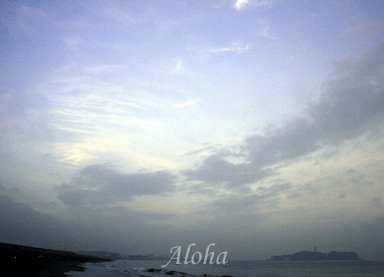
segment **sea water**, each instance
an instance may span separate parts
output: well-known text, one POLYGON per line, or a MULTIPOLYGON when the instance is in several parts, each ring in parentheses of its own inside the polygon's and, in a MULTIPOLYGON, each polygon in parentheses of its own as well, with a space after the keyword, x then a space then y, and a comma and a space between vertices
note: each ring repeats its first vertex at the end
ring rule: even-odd
POLYGON ((69 272, 68 276, 83 277, 93 276, 96 277, 131 276, 172 276, 170 273, 174 274, 173 276, 222 276, 253 277, 306 277, 311 276, 318 277, 322 276, 337 277, 352 276, 357 277, 361 276, 368 277, 384 277, 384 261, 298 261, 294 262, 266 261, 230 261, 228 266, 203 264, 194 265, 190 264, 184 265, 169 264, 164 270, 161 266, 168 261, 116 260, 118 261, 100 263, 96 264, 92 263, 85 264, 86 271, 82 272, 69 272), (153 272, 148 272, 148 269, 157 269, 153 272))

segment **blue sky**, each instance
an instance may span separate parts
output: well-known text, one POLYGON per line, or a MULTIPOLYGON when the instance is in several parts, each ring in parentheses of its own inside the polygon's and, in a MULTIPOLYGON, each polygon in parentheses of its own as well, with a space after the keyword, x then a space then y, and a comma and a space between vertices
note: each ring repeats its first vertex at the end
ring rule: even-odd
POLYGON ((383 209, 383 142, 382 138, 384 113, 383 68, 384 4, 380 1, 243 1, 226 0, 222 1, 1 1, 0 8, 0 190, 5 211, 0 215, 10 226, 31 214, 44 220, 27 221, 17 233, 2 226, 3 241, 72 249, 103 249, 125 253, 145 253, 166 254, 174 245, 195 243, 202 246, 214 243, 223 249, 230 249, 229 258, 254 259, 311 248, 316 244, 319 250, 357 251, 367 258, 382 259, 383 209), (54 231, 27 239, 21 234, 40 227, 38 223, 46 221, 64 234, 60 244, 54 231))

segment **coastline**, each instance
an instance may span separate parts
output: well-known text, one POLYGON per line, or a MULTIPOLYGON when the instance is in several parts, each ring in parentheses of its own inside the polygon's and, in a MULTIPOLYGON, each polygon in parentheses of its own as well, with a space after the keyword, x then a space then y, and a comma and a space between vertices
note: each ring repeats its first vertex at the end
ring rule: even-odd
POLYGON ((73 252, 66 251, 62 251, 40 248, 19 245, 0 243, 0 258, 3 264, 0 270, 0 276, 15 276, 19 277, 30 276, 43 276, 60 277, 69 276, 66 272, 75 271, 84 271, 85 269, 83 265, 88 262, 97 263, 112 260, 99 257, 82 255, 79 255, 73 252))
POLYGON ((20 267, 9 268, 5 271, 1 270, 0 272, 1 276, 8 277, 27 277, 31 276, 52 277, 60 277, 73 276, 70 274, 66 274, 69 272, 82 272, 87 270, 82 266, 83 262, 71 261, 54 261, 56 262, 51 262, 44 264, 40 264, 38 268, 33 268, 26 266, 20 265, 20 267))

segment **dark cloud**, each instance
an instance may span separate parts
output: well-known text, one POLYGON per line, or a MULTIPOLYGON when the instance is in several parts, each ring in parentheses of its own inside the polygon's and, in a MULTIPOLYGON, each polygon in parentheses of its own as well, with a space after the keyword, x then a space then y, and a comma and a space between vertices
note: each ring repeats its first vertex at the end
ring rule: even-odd
POLYGON ((129 211, 120 207, 108 208, 110 213, 104 213, 92 211, 89 213, 76 213, 77 218, 69 219, 61 219, 34 210, 30 205, 19 203, 14 201, 8 196, 0 195, 0 238, 1 242, 11 243, 41 247, 75 251, 82 250, 98 250, 117 251, 124 254, 132 254, 152 252, 154 250, 164 254, 169 250, 169 245, 176 245, 169 242, 172 238, 169 228, 163 227, 161 234, 157 222, 172 219, 172 215, 150 212, 129 211), (162 241, 167 238, 166 242, 162 241))
POLYGON ((73 177, 71 185, 63 184, 59 189, 59 197, 65 204, 73 206, 86 205, 104 205, 108 206, 110 204, 115 205, 119 203, 131 200, 133 197, 143 195, 163 195, 174 190, 174 177, 170 172, 162 171, 143 173, 125 174, 118 171, 108 164, 99 164, 85 167, 81 170, 73 177))
POLYGON ((257 208, 264 204, 269 200, 273 200, 274 205, 276 205, 276 201, 281 193, 288 191, 292 188, 292 184, 286 183, 280 184, 278 183, 268 187, 259 187, 255 193, 244 195, 234 195, 223 197, 213 201, 208 204, 208 208, 209 212, 215 211, 215 212, 220 214, 225 213, 233 213, 256 212, 257 208))
MULTIPOLYGON (((214 218, 201 222, 191 230, 162 225, 156 227, 152 224, 147 224, 143 222, 144 213, 134 213, 115 211, 113 216, 93 213, 83 218, 72 220, 63 220, 35 211, 30 205, 17 203, 7 196, 0 195, 0 235, 2 242, 14 243, 42 247, 72 250, 103 250, 119 252, 124 254, 151 253, 166 255, 172 245, 187 245, 193 241, 204 246, 213 241, 230 252, 233 257, 237 256, 247 258, 252 257, 263 259, 278 253, 292 253, 300 249, 311 249, 316 244, 320 251, 328 252, 333 250, 346 251, 357 251, 363 259, 383 259, 383 244, 382 235, 384 231, 384 218, 380 217, 368 220, 328 222, 307 220, 303 222, 308 214, 305 210, 301 211, 294 211, 294 217, 289 223, 269 228, 264 228, 269 215, 260 215, 247 212, 236 216, 215 215, 214 218)), ((273 199, 274 192, 283 189, 290 190, 290 184, 276 184, 273 189, 262 188, 260 200, 273 199)), ((282 212, 278 217, 287 218, 292 218, 292 214, 282 212)), ((155 213, 147 218, 155 221, 155 213)), ((371 202, 381 203, 381 199, 377 198, 371 202)), ((249 202, 244 205, 254 205, 249 196, 249 202)), ((231 208, 237 208, 239 203, 231 208)))
POLYGON ((21 189, 16 188, 18 187, 13 187, 9 188, 2 185, 0 181, 0 192, 6 193, 15 194, 21 191, 19 190, 21 189))
POLYGON ((376 197, 375 197, 371 199, 371 205, 373 208, 382 209, 383 207, 383 203, 382 198, 376 197))
POLYGON ((223 149, 205 159, 200 166, 183 172, 189 180, 198 181, 210 186, 219 184, 234 188, 250 184, 274 174, 273 166, 300 158, 316 150, 326 146, 337 145, 347 140, 355 138, 368 132, 374 132, 381 128, 384 120, 384 44, 381 44, 367 52, 358 62, 350 62, 336 67, 333 73, 325 83, 325 90, 317 103, 309 105, 307 109, 307 116, 288 119, 284 125, 273 130, 267 134, 249 136, 239 148, 246 155, 243 163, 229 163, 228 158, 235 156, 228 150, 223 149))
POLYGON ((63 249, 67 249, 66 245, 63 242, 66 236, 63 232, 63 227, 60 221, 48 215, 41 214, 28 205, 14 202, 11 198, 0 194, 0 236, 2 242, 6 242, 46 247, 59 247, 63 249))
POLYGON ((264 170, 255 168, 254 170, 251 170, 251 165, 244 163, 234 164, 226 160, 224 156, 220 154, 216 154, 211 156, 204 160, 201 166, 197 170, 193 169, 183 171, 184 174, 187 175, 189 180, 203 180, 211 185, 225 185, 230 187, 241 183, 241 184, 254 182, 265 177, 273 174, 273 170, 267 169, 264 170))
POLYGON ((367 175, 359 172, 360 171, 354 170, 348 170, 346 173, 347 179, 349 184, 355 185, 358 186, 362 186, 367 187, 371 186, 371 187, 375 185, 374 182, 371 181, 367 175))
POLYGON ((186 152, 186 153, 183 154, 186 156, 193 156, 201 154, 213 152, 217 152, 219 150, 219 146, 215 145, 217 146, 208 146, 201 148, 186 152))

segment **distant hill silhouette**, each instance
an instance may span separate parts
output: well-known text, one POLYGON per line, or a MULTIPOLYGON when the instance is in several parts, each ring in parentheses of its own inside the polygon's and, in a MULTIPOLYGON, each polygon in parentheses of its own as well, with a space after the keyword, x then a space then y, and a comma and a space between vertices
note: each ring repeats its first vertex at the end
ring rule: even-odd
POLYGON ((360 260, 360 259, 357 253, 353 252, 342 252, 334 251, 327 253, 308 251, 301 251, 293 254, 287 255, 273 256, 267 260, 274 261, 311 261, 332 260, 360 260))
POLYGON ((65 276, 64 272, 73 271, 82 271, 85 269, 79 265, 88 262, 100 262, 113 260, 110 258, 97 257, 88 255, 81 255, 68 251, 63 251, 41 248, 4 243, 0 243, 0 260, 3 264, 0 268, 0 276, 12 276, 15 274, 25 274, 21 276, 42 276, 46 277, 65 276))

